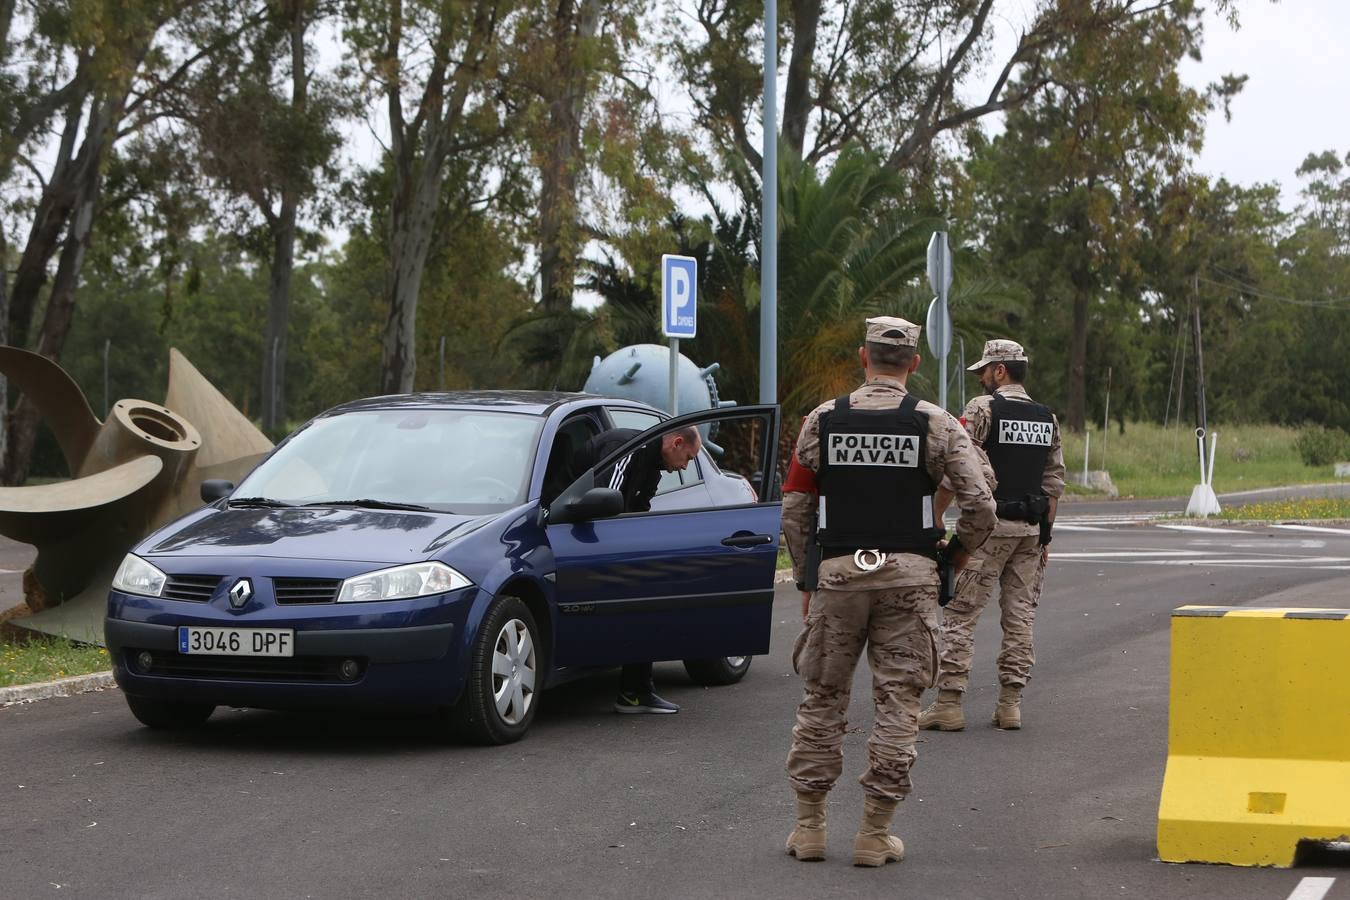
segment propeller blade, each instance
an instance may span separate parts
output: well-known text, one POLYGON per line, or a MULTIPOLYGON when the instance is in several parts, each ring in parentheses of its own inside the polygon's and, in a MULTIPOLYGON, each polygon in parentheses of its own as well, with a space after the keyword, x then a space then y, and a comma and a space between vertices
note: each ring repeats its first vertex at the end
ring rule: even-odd
POLYGON ((28 396, 54 434, 71 474, 79 470, 100 428, 100 423, 79 386, 60 365, 39 354, 11 346, 0 346, 0 371, 19 391, 28 396))
POLYGON ((179 350, 170 349, 169 384, 164 406, 192 424, 202 437, 202 446, 195 459, 199 467, 209 467, 241 457, 264 453, 273 449, 271 441, 197 370, 179 350))

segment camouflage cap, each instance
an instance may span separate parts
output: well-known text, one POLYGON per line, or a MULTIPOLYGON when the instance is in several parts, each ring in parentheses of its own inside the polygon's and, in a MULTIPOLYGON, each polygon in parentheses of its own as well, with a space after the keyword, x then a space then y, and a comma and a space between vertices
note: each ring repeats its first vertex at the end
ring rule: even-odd
POLYGON ((898 317, 888 316, 880 316, 866 319, 866 342, 908 347, 917 347, 921 330, 920 326, 898 317))
POLYGON ((1018 343, 1008 339, 996 339, 987 341, 984 347, 982 359, 968 367, 968 371, 976 371, 991 363, 1018 361, 1027 361, 1027 357, 1022 346, 1018 343))

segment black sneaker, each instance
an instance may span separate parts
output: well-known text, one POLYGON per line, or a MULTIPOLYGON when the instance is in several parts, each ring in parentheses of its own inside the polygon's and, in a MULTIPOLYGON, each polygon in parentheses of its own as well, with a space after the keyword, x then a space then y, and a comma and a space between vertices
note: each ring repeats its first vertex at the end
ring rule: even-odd
POLYGON ((620 692, 616 698, 614 709, 617 713, 630 714, 672 714, 680 712, 679 706, 663 699, 654 693, 620 692))

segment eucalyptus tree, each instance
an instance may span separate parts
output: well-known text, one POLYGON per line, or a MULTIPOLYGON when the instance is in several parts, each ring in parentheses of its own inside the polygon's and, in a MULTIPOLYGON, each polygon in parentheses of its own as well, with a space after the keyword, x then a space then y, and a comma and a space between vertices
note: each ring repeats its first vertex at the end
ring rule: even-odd
MULTIPOLYGON (((216 221, 230 224, 253 255, 268 263, 269 299, 260 354, 260 412, 264 430, 273 431, 285 418, 290 299, 298 238, 313 246, 321 237, 300 231, 301 211, 306 209, 319 225, 331 220, 331 189, 338 181, 336 154, 342 143, 338 125, 351 105, 341 85, 341 71, 322 71, 316 63, 312 35, 316 25, 337 13, 331 0, 267 0, 254 25, 236 45, 219 54, 215 64, 194 76, 173 96, 169 111, 180 120, 182 143, 195 150, 195 158, 217 202, 216 221)), ((221 29, 232 29, 238 12, 231 6, 218 9, 221 29)))
MULTIPOLYGON (((1241 88, 1241 78, 1228 78, 1204 90, 1183 85, 1177 69, 1182 57, 1200 54, 1199 10, 1191 3, 1172 3, 1136 12, 1114 30, 1086 29, 1043 59, 1043 84, 1034 98, 1006 116, 1004 132, 986 143, 978 141, 970 171, 978 186, 980 224, 994 259, 1028 287, 1035 300, 1033 330, 1069 349, 1063 380, 1050 381, 1065 404, 1064 423, 1078 432, 1085 426, 1089 368, 1102 377, 1111 361, 1105 353, 1089 356, 1089 334, 1129 317, 1138 322, 1143 292, 1150 287, 1140 266, 1164 211, 1161 200, 1168 187, 1184 175, 1202 140, 1205 113, 1241 88)), ((1091 3, 1076 4, 1090 14, 1091 3)))
MULTIPOLYGON (((21 72, 7 63, 8 82, 38 87, 21 92, 31 100, 19 117, 33 127, 17 132, 24 140, 7 144, 5 160, 22 164, 32 175, 34 200, 23 207, 29 221, 28 236, 8 291, 10 343, 29 346, 52 359, 59 359, 73 315, 76 289, 98 216, 104 169, 115 144, 159 118, 158 100, 221 45, 196 43, 193 14, 202 0, 31 0, 16 8, 5 35, 12 46, 34 47, 21 72), (37 339, 29 338, 33 317, 50 278, 37 339)), ((37 425, 37 411, 21 397, 10 416, 3 478, 11 484, 24 479, 37 425)))
POLYGON ((387 312, 383 332, 380 389, 388 394, 412 390, 415 377, 418 296, 434 234, 448 159, 482 153, 500 142, 507 132, 500 75, 515 45, 523 4, 517 0, 344 0, 345 37, 371 101, 382 104, 391 193, 386 232, 387 256, 383 293, 387 312))

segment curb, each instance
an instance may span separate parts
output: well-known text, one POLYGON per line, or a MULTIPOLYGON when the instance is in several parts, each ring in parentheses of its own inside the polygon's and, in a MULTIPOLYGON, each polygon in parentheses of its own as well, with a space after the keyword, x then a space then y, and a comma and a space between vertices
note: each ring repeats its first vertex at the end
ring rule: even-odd
POLYGON ((0 688, 0 707, 5 707, 15 703, 30 702, 47 699, 70 696, 81 693, 117 688, 112 671, 107 671, 87 675, 73 676, 51 681, 0 688))
POLYGON ((780 569, 775 572, 774 584, 790 583, 794 582, 792 569, 780 569))

